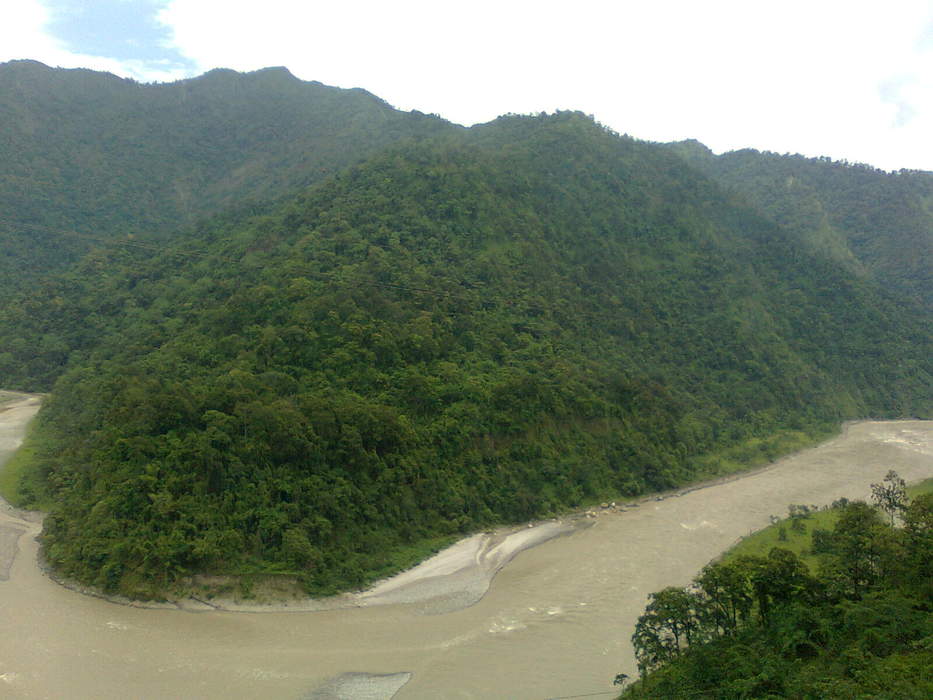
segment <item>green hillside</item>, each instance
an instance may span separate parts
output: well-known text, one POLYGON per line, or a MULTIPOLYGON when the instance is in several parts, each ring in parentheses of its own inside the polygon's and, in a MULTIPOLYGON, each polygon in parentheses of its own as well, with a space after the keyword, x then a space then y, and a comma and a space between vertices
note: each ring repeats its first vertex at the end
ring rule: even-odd
POLYGON ((401 563, 423 542, 497 523, 519 521, 611 496, 664 488, 715 472, 731 454, 747 461, 775 456, 781 436, 799 436, 857 416, 930 416, 930 333, 911 305, 801 243, 798 238, 664 148, 616 136, 576 112, 547 117, 508 117, 480 127, 398 145, 276 204, 212 219, 160 255, 123 246, 100 248, 60 280, 55 332, 69 338, 94 329, 71 356, 35 429, 37 459, 23 497, 49 497, 57 504, 46 521, 43 549, 54 568, 79 580, 137 596, 162 591, 189 572, 274 572, 297 576, 313 593, 357 586, 401 563))
POLYGON ((311 183, 400 138, 454 128, 436 117, 399 112, 365 90, 345 90, 298 80, 283 68, 270 68, 246 74, 218 69, 196 78, 167 84, 142 84, 95 71, 54 69, 32 61, 16 61, 0 65, 0 111, 3 134, 0 144, 0 212, 17 223, 72 228, 91 235, 166 234, 199 217, 243 199, 282 195, 282 190, 311 183))
POLYGON ((804 559, 780 542, 766 553, 734 555, 704 568, 688 589, 670 587, 650 595, 648 607, 637 623, 633 641, 642 678, 619 697, 624 698, 794 698, 922 700, 933 694, 933 616, 931 612, 933 566, 933 496, 928 492, 888 510, 888 519, 863 502, 845 503, 819 515, 828 530, 799 514, 791 519, 791 528, 802 532, 809 524, 812 532, 799 536, 806 547, 804 559))
POLYGON ((49 389, 71 350, 88 346, 85 336, 96 337, 94 327, 63 336, 60 301, 76 291, 67 270, 95 248, 117 241, 144 252, 198 235, 191 228, 202 218, 232 207, 246 209, 327 177, 397 141, 457 129, 437 117, 401 112, 363 90, 345 90, 298 80, 282 67, 242 74, 223 69, 177 83, 145 85, 90 70, 53 69, 31 60, 0 64, 0 386, 35 391, 49 389))
POLYGON ((802 242, 815 252, 826 255, 920 304, 928 315, 933 310, 933 195, 933 173, 920 171, 885 172, 864 165, 835 162, 829 159, 764 153, 749 149, 714 156, 707 148, 692 140, 668 146, 705 173, 746 197, 763 212, 799 236, 802 242))

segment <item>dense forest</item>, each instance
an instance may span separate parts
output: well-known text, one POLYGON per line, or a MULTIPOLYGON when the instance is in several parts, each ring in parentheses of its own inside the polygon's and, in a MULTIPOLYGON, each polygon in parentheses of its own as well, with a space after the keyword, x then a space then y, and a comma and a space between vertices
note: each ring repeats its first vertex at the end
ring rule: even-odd
MULTIPOLYGON (((651 595, 648 607, 637 623, 633 641, 643 678, 624 693, 621 698, 702 698, 730 700, 749 698, 788 698, 921 700, 933 696, 933 534, 933 492, 908 501, 894 493, 890 484, 877 484, 895 498, 887 500, 888 518, 864 502, 838 502, 833 529, 812 528, 808 553, 819 563, 812 569, 790 550, 775 546, 767 556, 746 555, 707 566, 688 588, 670 587, 651 595)), ((810 522, 806 509, 795 512, 790 526, 804 533, 810 522)))
MULTIPOLYGON (((141 245, 129 245, 119 231, 28 279, 29 289, 0 309, 0 371, 9 388, 52 389, 31 436, 35 458, 18 489, 22 504, 48 504, 43 553, 56 570, 87 583, 135 596, 159 596, 194 572, 293 576, 314 594, 358 586, 411 561, 443 538, 500 523, 539 517, 597 500, 661 489, 776 456, 851 417, 931 415, 931 327, 914 302, 803 240, 798 232, 666 147, 616 135, 580 113, 507 117, 466 130, 423 115, 400 114, 361 91, 335 91, 334 113, 359 116, 367 138, 347 132, 352 149, 310 124, 300 138, 319 141, 319 160, 306 172, 299 146, 277 145, 281 160, 257 161, 233 180, 230 161, 218 162, 221 179, 201 190, 196 219, 167 214, 165 231, 141 245), (386 132, 369 120, 371 110, 385 114, 386 132)), ((167 86, 127 85, 135 90, 182 91, 187 105, 218 85, 308 86, 278 71, 241 76, 226 72, 167 86)), ((19 254, 12 235, 4 249, 19 254)))
POLYGON ((694 141, 669 144, 673 150, 714 179, 745 196, 764 213, 795 234, 803 244, 832 258, 863 276, 871 278, 923 306, 926 313, 933 311, 933 189, 933 173, 907 170, 889 173, 865 165, 760 152, 748 149, 715 156, 706 147, 694 141))
MULTIPOLYGON (((364 90, 345 90, 298 80, 282 67, 243 74, 219 69, 193 79, 165 84, 145 85, 96 71, 53 69, 34 61, 15 61, 0 66, 0 312, 14 313, 32 300, 36 282, 48 282, 99 244, 117 241, 145 250, 147 246, 163 246, 176 237, 190 235, 189 227, 201 218, 227 208, 275 198, 322 179, 400 139, 459 129, 433 116, 400 112, 364 90)), ((0 368, 14 385, 47 388, 53 377, 46 360, 27 359, 19 354, 14 365, 0 368)), ((45 342, 64 351, 73 339, 51 339, 45 342)))

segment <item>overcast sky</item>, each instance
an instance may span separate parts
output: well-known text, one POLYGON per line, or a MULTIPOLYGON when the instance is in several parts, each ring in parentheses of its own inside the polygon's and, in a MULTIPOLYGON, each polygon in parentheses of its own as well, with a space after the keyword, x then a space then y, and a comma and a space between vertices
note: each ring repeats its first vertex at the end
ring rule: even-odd
POLYGON ((442 0, 344 0, 340 3, 311 0, 1 0, 0 8, 0 61, 29 57, 54 66, 95 68, 150 83, 194 76, 219 66, 244 71, 282 64, 298 77, 347 88, 361 86, 403 110, 416 109, 467 125, 491 120, 500 114, 579 109, 619 132, 661 142, 695 137, 718 152, 746 147, 864 162, 886 169, 933 169, 933 0, 781 0, 617 0, 613 2, 589 0, 475 0, 455 3, 442 0))

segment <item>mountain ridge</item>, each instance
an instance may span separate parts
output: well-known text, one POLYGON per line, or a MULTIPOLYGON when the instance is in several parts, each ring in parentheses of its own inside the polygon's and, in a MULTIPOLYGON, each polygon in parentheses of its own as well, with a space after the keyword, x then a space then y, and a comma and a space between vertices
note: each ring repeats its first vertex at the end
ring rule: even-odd
POLYGON ((912 170, 889 172, 866 165, 758 151, 754 149, 743 149, 716 156, 701 143, 686 141, 666 145, 694 166, 744 197, 783 226, 796 233, 807 246, 829 256, 853 270, 890 286, 919 304, 929 313, 933 308, 933 278, 928 261, 933 259, 933 172, 912 170))
POLYGON ((0 113, 4 138, 0 139, 0 207, 8 231, 18 223, 71 229, 106 237, 132 234, 159 238, 245 198, 262 199, 307 185, 398 139, 452 127, 438 118, 396 111, 381 99, 362 90, 346 90, 298 80, 284 69, 266 69, 245 74, 225 70, 174 83, 146 84, 84 69, 54 69, 32 61, 0 64, 0 113))
MULTIPOLYGON (((774 457, 849 418, 930 415, 930 325, 916 303, 817 244, 806 219, 797 227, 669 147, 620 136, 579 112, 504 117, 466 130, 425 115, 398 113, 363 91, 321 92, 334 99, 302 104, 315 120, 274 116, 269 105, 288 106, 287 94, 307 95, 308 84, 278 72, 249 77, 223 72, 202 80, 156 87, 170 114, 203 117, 188 156, 219 177, 189 192, 197 221, 160 209, 159 189, 134 180, 166 227, 128 219, 86 185, 62 209, 46 201, 49 218, 100 227, 101 241, 16 279, 31 286, 0 309, 0 371, 23 386, 52 385, 52 395, 36 423, 34 461, 20 485, 20 500, 53 502, 43 538, 44 555, 59 572, 107 590, 140 596, 161 596, 193 572, 291 576, 315 594, 348 589, 410 563, 431 542, 475 529, 548 515, 582 504, 669 487, 774 457), (277 103, 227 88, 266 82, 277 103), (240 139, 256 160, 222 149, 240 139), (247 120, 234 129, 213 118, 218 113, 247 120)), ((170 156, 169 144, 147 142, 145 121, 126 123, 125 142, 140 145, 139 172, 149 155, 170 156)), ((72 160, 95 151, 69 139, 59 141, 72 160)), ((28 189, 5 191, 40 210, 44 203, 28 189)))
POLYGON ((481 133, 462 132, 395 146, 257 215, 219 219, 201 232, 202 254, 179 262, 168 254, 142 266, 130 251, 112 250, 102 258, 112 275, 102 340, 60 377, 46 411, 37 489, 46 489, 58 505, 48 517, 44 545, 49 561, 70 576, 114 590, 146 596, 173 584, 175 572, 258 573, 295 575, 315 594, 362 585, 418 543, 499 523, 540 517, 596 500, 666 488, 727 468, 722 456, 736 449, 748 459, 773 457, 779 435, 870 413, 898 416, 929 412, 929 339, 892 296, 799 247, 793 236, 660 147, 614 136, 576 112, 547 117, 511 117, 481 133))

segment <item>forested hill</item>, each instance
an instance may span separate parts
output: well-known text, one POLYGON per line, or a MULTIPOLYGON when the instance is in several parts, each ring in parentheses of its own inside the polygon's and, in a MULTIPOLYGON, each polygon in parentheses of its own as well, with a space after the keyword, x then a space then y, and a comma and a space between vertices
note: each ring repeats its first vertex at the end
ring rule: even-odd
POLYGON ((409 561, 419 545, 438 537, 539 516, 598 499, 669 487, 749 459, 774 456, 787 436, 859 416, 930 416, 930 331, 896 297, 800 244, 796 237, 662 147, 617 136, 577 112, 552 116, 503 118, 488 125, 394 146, 270 208, 213 219, 199 227, 191 244, 156 255, 122 246, 99 250, 70 275, 57 323, 94 324, 96 342, 73 354, 37 425, 39 457, 23 494, 52 500, 43 546, 53 567, 82 580, 135 595, 162 589, 191 571, 294 574, 317 593, 356 585, 409 561))
POLYGON ((852 269, 918 302, 929 315, 933 310, 933 172, 917 171, 884 172, 865 165, 834 162, 827 158, 807 158, 797 155, 783 155, 746 149, 717 156, 696 140, 670 144, 673 150, 714 179, 741 193, 769 216, 798 235, 803 243, 813 250, 829 255, 852 269))
POLYGON ((365 90, 344 90, 296 79, 285 68, 271 68, 245 74, 219 69, 193 79, 165 84, 143 84, 96 71, 53 69, 32 60, 0 64, 0 296, 48 271, 62 269, 102 239, 162 240, 199 218, 233 204, 279 196, 323 178, 399 139, 456 128, 436 117, 399 112, 365 90), (81 234, 62 237, 62 230, 81 234))

